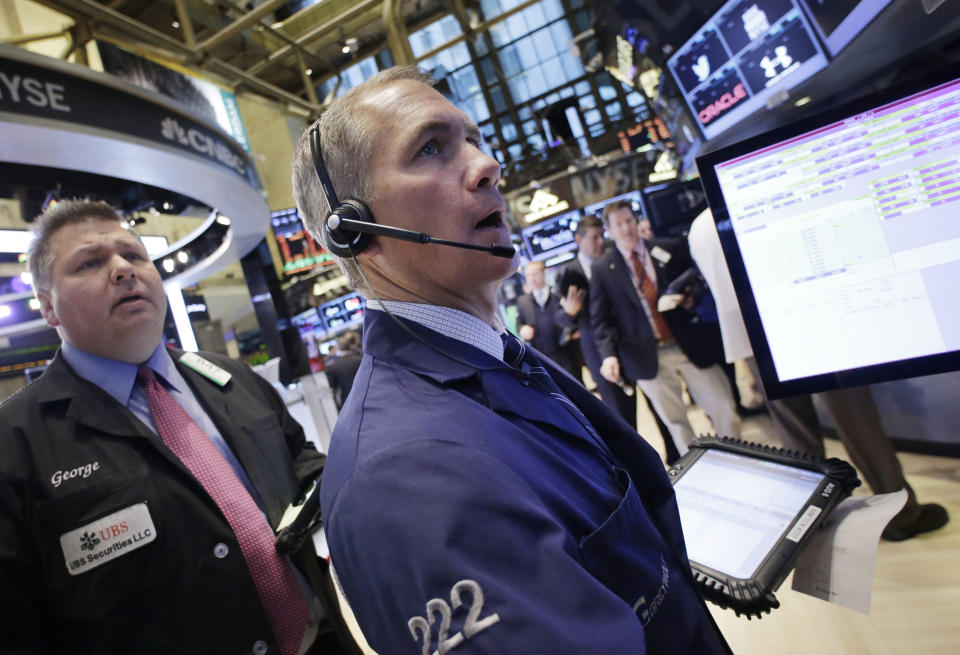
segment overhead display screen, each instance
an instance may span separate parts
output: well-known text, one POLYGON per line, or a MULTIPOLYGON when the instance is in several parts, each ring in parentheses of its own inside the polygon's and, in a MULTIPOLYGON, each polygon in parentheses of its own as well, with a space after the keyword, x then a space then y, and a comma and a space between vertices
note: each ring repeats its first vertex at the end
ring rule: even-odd
POLYGON ((884 9, 890 4, 891 0, 800 0, 812 17, 813 24, 831 56, 835 56, 844 48, 884 9))
POLYGON ((361 323, 363 319, 365 307, 365 301, 357 292, 353 292, 319 306, 317 310, 327 330, 333 332, 361 323))
POLYGON ((532 261, 541 261, 572 250, 576 248, 574 233, 582 215, 581 210, 574 210, 548 219, 529 227, 523 229, 521 233, 528 252, 532 261))
POLYGON ((283 267, 285 275, 292 275, 306 271, 316 267, 326 266, 335 264, 332 257, 322 246, 318 244, 304 227, 296 209, 288 209, 271 213, 271 223, 276 240, 283 262, 283 267))
POLYGON ((868 96, 850 107, 835 110, 705 155, 698 162, 768 395, 783 395, 952 370, 960 365, 960 317, 956 288, 960 275, 960 99, 960 78, 890 102, 894 90, 868 96))
POLYGON ((767 99, 780 90, 791 88, 826 67, 827 59, 816 39, 804 13, 794 0, 730 0, 668 60, 668 65, 705 136, 709 139, 723 132, 766 104, 767 99))

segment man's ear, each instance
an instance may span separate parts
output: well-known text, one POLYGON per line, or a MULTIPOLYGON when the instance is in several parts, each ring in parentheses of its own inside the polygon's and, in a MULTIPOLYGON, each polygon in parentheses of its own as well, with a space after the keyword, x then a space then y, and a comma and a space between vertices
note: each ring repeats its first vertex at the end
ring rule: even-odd
POLYGON ((55 313, 50 292, 46 290, 37 290, 36 296, 40 303, 40 311, 47 324, 51 327, 58 327, 60 323, 55 313))

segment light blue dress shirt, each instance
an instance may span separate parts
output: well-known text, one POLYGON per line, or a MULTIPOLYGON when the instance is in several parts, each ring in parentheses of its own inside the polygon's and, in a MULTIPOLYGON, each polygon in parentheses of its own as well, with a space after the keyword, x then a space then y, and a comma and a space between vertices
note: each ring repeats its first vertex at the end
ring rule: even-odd
MULTIPOLYGON (((138 366, 88 353, 63 341, 61 351, 65 359, 79 376, 101 388, 127 408, 153 432, 158 433, 151 414, 144 385, 136 384, 138 366)), ((158 380, 171 394, 181 407, 211 440, 224 457, 248 491, 260 505, 259 495, 242 466, 176 367, 166 347, 161 342, 145 364, 155 372, 158 380)))

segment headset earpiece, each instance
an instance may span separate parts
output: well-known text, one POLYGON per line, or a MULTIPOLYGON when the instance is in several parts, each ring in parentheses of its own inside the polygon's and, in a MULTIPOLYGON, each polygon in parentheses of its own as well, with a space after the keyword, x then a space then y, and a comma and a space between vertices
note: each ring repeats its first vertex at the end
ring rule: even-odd
POLYGON ((311 152, 316 173, 323 193, 331 210, 325 219, 322 230, 324 244, 331 253, 340 257, 348 258, 360 253, 371 240, 373 235, 340 228, 330 229, 330 217, 335 214, 342 219, 374 223, 373 218, 368 208, 360 201, 352 199, 345 200, 341 203, 338 199, 323 160, 318 123, 313 125, 309 133, 311 152))
POLYGON ((325 220, 323 230, 325 245, 330 252, 340 257, 349 258, 363 251, 372 238, 371 234, 340 228, 336 229, 330 229, 330 217, 335 214, 342 219, 353 220, 363 222, 373 222, 369 209, 360 201, 352 199, 347 199, 337 206, 325 220))

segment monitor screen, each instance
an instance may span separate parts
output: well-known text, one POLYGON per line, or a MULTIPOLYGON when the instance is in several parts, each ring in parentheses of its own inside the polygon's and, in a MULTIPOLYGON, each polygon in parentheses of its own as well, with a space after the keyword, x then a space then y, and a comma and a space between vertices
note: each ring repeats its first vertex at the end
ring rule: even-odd
POLYGON ((960 276, 960 130, 960 72, 955 68, 919 85, 923 90, 887 89, 837 109, 705 155, 698 164, 765 387, 772 397, 960 369, 960 308, 955 287, 960 276))
POLYGON ((643 192, 644 202, 648 210, 647 216, 650 220, 653 232, 657 237, 681 236, 687 233, 693 220, 707 207, 706 197, 699 179, 645 188, 643 192))
POLYGON ((634 211, 638 214, 646 216, 641 191, 637 190, 615 196, 596 203, 593 203, 584 207, 583 211, 585 215, 594 215, 598 218, 602 218, 602 213, 605 206, 613 202, 620 200, 630 201, 634 211))
POLYGON ((800 0, 811 16, 813 25, 831 56, 835 56, 844 48, 884 9, 890 4, 891 0, 800 0))
POLYGON ((271 212, 271 223, 278 248, 281 255, 283 268, 286 275, 292 275, 306 271, 316 267, 325 266, 334 264, 332 257, 322 246, 317 243, 304 227, 296 209, 271 212))
POLYGON ((690 467, 674 485, 685 540, 690 560, 735 578, 747 579, 753 576, 767 555, 805 507, 825 475, 820 473, 735 453, 713 449, 705 451, 695 465, 690 467))
POLYGON ((544 220, 536 224, 522 229, 521 234, 531 261, 538 261, 547 260, 575 249, 574 233, 582 215, 581 210, 573 210, 544 220))
POLYGON ((362 322, 365 308, 365 301, 357 292, 353 292, 321 305, 317 309, 328 331, 338 331, 362 322))
POLYGON ((730 0, 667 61, 669 67, 706 138, 710 139, 723 132, 764 106, 768 99, 780 90, 788 90, 824 68, 828 62, 796 0, 730 0))

